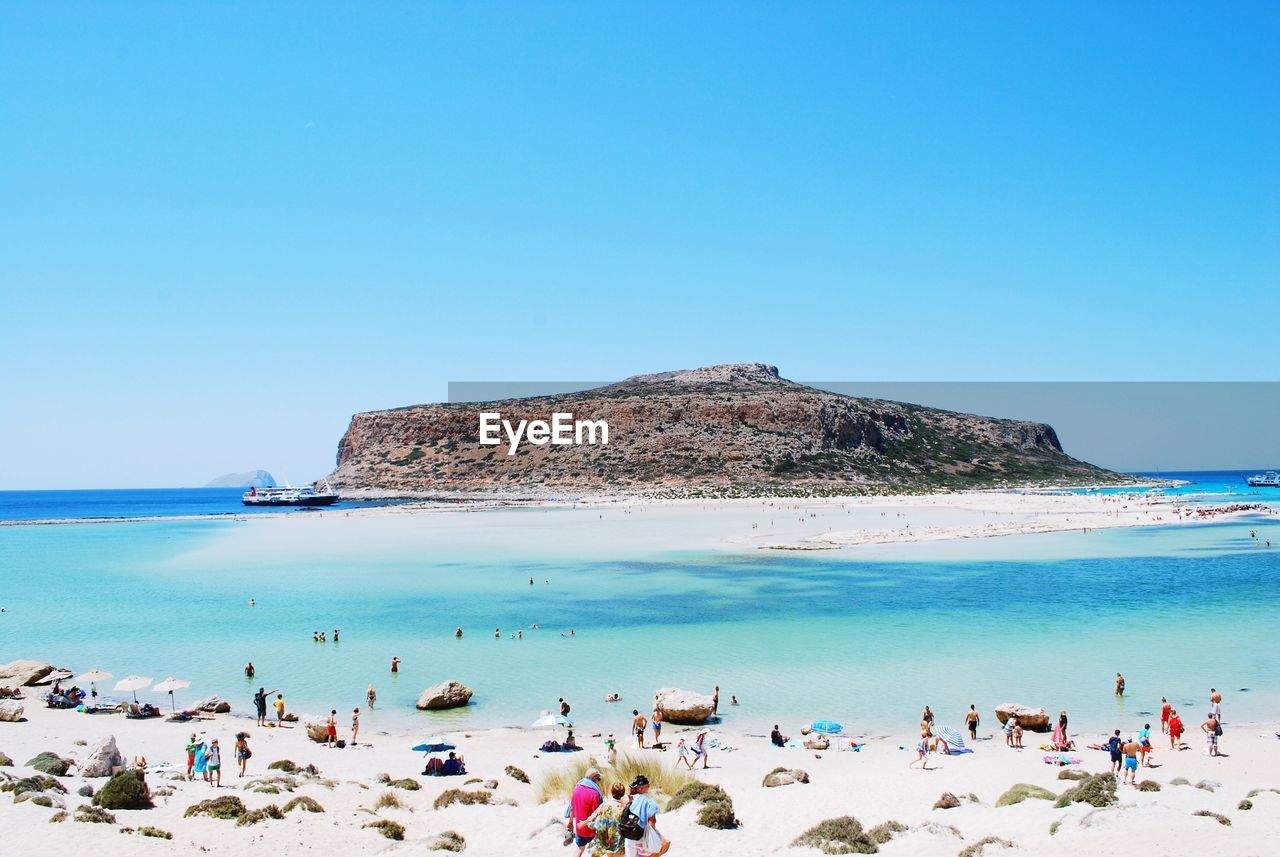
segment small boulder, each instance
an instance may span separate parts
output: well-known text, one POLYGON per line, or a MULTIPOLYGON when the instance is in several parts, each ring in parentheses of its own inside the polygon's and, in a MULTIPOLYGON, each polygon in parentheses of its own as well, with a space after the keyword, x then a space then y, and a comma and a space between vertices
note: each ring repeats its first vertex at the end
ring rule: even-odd
POLYGON ((425 689, 420 695, 415 706, 420 710, 439 710, 463 707, 467 706, 473 694, 472 689, 454 680, 448 680, 432 687, 425 689))
POLYGON ((64 759, 49 751, 44 751, 26 762, 26 767, 54 776, 65 776, 69 765, 69 760, 64 759))
POLYGON ((655 706, 661 708, 666 722, 678 725, 702 725, 711 717, 715 708, 713 698, 708 695, 676 688, 662 688, 655 692, 655 706))
POLYGON ((21 721, 23 715, 24 709, 21 703, 11 700, 0 701, 0 721, 5 722, 17 722, 21 721))
POLYGON ((809 775, 801 769, 788 769, 779 767, 766 775, 762 783, 764 787, 772 788, 797 783, 809 783, 809 775))
POLYGON ((53 672, 55 668, 53 665, 31 660, 17 660, 0 666, 0 686, 20 687, 33 685, 53 672))
POLYGON ((1006 703, 996 707, 995 714, 1001 724, 1006 723, 1010 717, 1017 717, 1023 728, 1030 731, 1041 732, 1050 732, 1050 716, 1044 708, 1034 708, 1014 703, 1006 703))
POLYGON ((82 777, 91 778, 108 777, 113 775, 113 769, 125 767, 127 763, 117 746, 114 736, 109 735, 97 741, 86 753, 82 761, 77 765, 77 774, 82 777))
POLYGON ((486 780, 482 783, 483 787, 490 790, 497 789, 499 785, 498 781, 494 779, 486 780))
POLYGON ((829 748, 830 742, 828 738, 820 733, 816 733, 804 739, 803 745, 806 749, 817 750, 825 750, 829 748))
POLYGON ((230 703, 222 699, 218 696, 214 695, 199 702, 194 706, 195 710, 208 713, 213 713, 217 714, 230 713, 231 709, 230 703))

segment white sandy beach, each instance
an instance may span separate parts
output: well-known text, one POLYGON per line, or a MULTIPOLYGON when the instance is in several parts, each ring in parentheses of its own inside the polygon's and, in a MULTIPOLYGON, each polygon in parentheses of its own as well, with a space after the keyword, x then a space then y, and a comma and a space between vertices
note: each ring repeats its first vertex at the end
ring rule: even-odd
MULTIPOLYGON (((144 853, 312 853, 371 854, 416 852, 445 829, 463 834, 469 854, 570 854, 561 844, 560 801, 539 803, 538 778, 570 760, 569 754, 538 754, 535 749, 546 733, 520 730, 449 734, 467 758, 468 777, 419 777, 423 759, 408 749, 419 736, 373 733, 360 747, 330 750, 308 740, 302 728, 262 729, 247 718, 224 715, 192 725, 45 709, 30 693, 25 723, 0 723, 0 747, 18 766, 0 769, 0 778, 25 775, 22 763, 43 750, 73 757, 104 735, 115 735, 123 755, 183 768, 186 737, 194 729, 224 745, 225 763, 222 789, 153 772, 150 787, 173 789, 152 810, 116 811, 117 825, 48 821, 56 809, 0 799, 0 826, 5 831, 4 854, 27 854, 84 851, 106 855, 144 853), (196 801, 227 793, 239 795, 250 809, 308 794, 324 805, 323 815, 293 811, 284 818, 238 828, 234 822, 182 815, 196 801), (235 731, 251 732, 250 777, 264 776, 269 763, 280 758, 318 767, 324 780, 299 776, 296 792, 276 795, 247 792, 229 760, 235 731), (404 842, 393 842, 362 826, 376 818, 366 810, 388 788, 375 782, 380 772, 421 781, 421 791, 394 790, 408 808, 379 810, 377 817, 397 819, 406 829, 404 842), (492 796, 501 805, 431 808, 436 796, 472 777, 499 782, 492 796), (173 841, 122 835, 117 828, 148 825, 173 833, 173 841), (507 764, 525 769, 534 783, 528 786, 503 774, 507 764)), ((1204 756, 1193 724, 1188 733, 1192 750, 1157 752, 1141 776, 1163 785, 1155 794, 1121 786, 1119 804, 1103 810, 1080 804, 1057 810, 1050 801, 1033 799, 997 809, 995 800, 1014 783, 1036 784, 1058 793, 1073 784, 1056 779, 1059 768, 1044 763, 1035 745, 1045 738, 1027 732, 1028 750, 1007 749, 1000 737, 979 741, 973 755, 932 758, 937 770, 908 769, 913 734, 866 736, 867 745, 859 752, 771 748, 765 736, 715 733, 730 750, 713 750, 710 770, 697 772, 697 778, 720 784, 732 797, 741 828, 724 831, 697 826, 694 806, 660 817, 660 827, 674 843, 672 854, 813 854, 817 851, 788 847, 795 837, 820 820, 852 813, 867 827, 894 819, 910 828, 880 848, 889 855, 953 855, 988 835, 1007 839, 1021 854, 1259 855, 1269 853, 1280 830, 1280 792, 1255 795, 1251 811, 1236 809, 1251 789, 1278 787, 1275 727, 1231 723, 1228 712, 1221 759, 1204 756), (765 789, 761 779, 777 765, 807 770, 812 782, 765 789), (930 808, 944 790, 979 800, 946 810, 930 808), (1176 777, 1218 784, 1213 791, 1169 782, 1176 777), (1192 814, 1200 809, 1222 814, 1232 825, 1192 814)), ((70 809, 88 801, 75 793, 86 782, 98 788, 106 781, 62 777, 69 794, 57 798, 70 809)), ((1105 771, 1106 753, 1081 749, 1082 769, 1105 771)), ((604 759, 601 738, 583 737, 587 753, 604 759)), ((1075 735, 1078 745, 1095 742, 1101 735, 1075 735)), ((985 711, 982 736, 996 720, 985 711)), ((665 752, 663 763, 675 765, 675 753, 665 752)), ((619 710, 619 733, 630 714, 619 710)), ((683 730, 668 728, 673 743, 683 730)))

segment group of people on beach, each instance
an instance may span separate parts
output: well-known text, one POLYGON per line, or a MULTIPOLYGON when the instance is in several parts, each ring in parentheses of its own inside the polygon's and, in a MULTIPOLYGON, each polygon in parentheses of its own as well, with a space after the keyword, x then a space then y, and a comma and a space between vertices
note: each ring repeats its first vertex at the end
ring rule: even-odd
POLYGON ((611 784, 607 796, 602 787, 603 775, 593 766, 574 787, 566 813, 567 819, 565 845, 577 845, 576 857, 582 857, 589 847, 593 857, 604 855, 623 855, 627 857, 662 857, 671 848, 671 840, 662 834, 657 825, 660 810, 657 803, 649 794, 650 783, 645 775, 637 775, 628 788, 620 780, 611 784))
MULTIPOLYGON (((222 762, 220 742, 216 737, 207 742, 203 734, 192 733, 185 748, 187 760, 186 773, 187 780, 194 780, 197 774, 212 787, 221 787, 221 774, 222 762)), ((248 761, 253 755, 248 743, 249 734, 242 731, 235 734, 234 752, 240 778, 245 777, 248 761)))

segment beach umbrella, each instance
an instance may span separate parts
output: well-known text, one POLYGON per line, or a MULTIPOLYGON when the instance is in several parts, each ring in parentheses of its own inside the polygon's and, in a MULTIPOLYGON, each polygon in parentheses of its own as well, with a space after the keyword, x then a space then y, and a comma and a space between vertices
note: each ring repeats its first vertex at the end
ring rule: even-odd
POLYGON ((82 683, 93 683, 101 681, 106 681, 114 676, 110 673, 97 668, 94 668, 76 676, 76 681, 82 683))
POLYGON ((963 736, 959 731, 952 727, 943 725, 936 728, 936 735, 944 741, 952 749, 964 749, 965 747, 963 736))
POLYGON ((171 710, 177 711, 173 696, 174 691, 178 689, 184 689, 190 686, 190 681, 168 677, 151 688, 155 692, 167 692, 171 698, 171 710))
POLYGON ((152 678, 133 675, 129 675, 115 684, 114 689, 118 691, 128 692, 133 691, 135 703, 137 701, 137 691, 147 687, 152 683, 152 678))
POLYGON ((559 713, 553 714, 545 711, 542 716, 532 724, 530 728, 543 728, 564 726, 565 727, 572 727, 574 722, 568 717, 559 713))
POLYGON ((456 745, 448 741, 442 736, 433 736, 428 738, 423 742, 413 747, 412 750, 416 752, 433 753, 438 753, 456 749, 456 745))
POLYGON ((814 722, 811 727, 813 731, 831 734, 837 734, 843 731, 843 725, 833 720, 820 720, 814 722))

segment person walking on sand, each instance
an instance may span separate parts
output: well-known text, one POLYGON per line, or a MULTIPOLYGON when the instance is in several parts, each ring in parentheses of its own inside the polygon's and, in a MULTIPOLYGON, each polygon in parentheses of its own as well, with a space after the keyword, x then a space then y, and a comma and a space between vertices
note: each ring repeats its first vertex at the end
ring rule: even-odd
POLYGON ((965 715, 965 722, 972 740, 976 740, 977 736, 977 731, 980 719, 979 715, 974 704, 971 704, 969 712, 965 715))
POLYGON ((623 841, 619 828, 619 817, 622 799, 626 796, 626 786, 621 782, 614 781, 610 789, 610 793, 587 821, 588 826, 594 831, 595 836, 592 842, 592 857, 604 857, 623 854, 623 841))
POLYGON ((1123 742, 1120 737, 1120 730, 1116 729, 1112 737, 1109 738, 1104 747, 1109 753, 1110 761, 1110 765, 1109 769, 1111 773, 1120 774, 1123 761, 1123 742))
POLYGON ((207 779, 211 786, 216 787, 221 787, 221 765, 220 748, 218 739, 213 739, 210 744, 207 756, 207 779))
POLYGON ((921 770, 927 770, 927 761, 929 749, 929 744, 928 735, 923 731, 916 747, 917 756, 909 762, 908 768, 913 767, 917 762, 921 763, 921 770))
POLYGON ((703 763, 704 770, 709 768, 709 752, 705 744, 709 729, 703 728, 696 733, 691 749, 694 755, 694 762, 696 767, 696 762, 700 759, 703 763))
POLYGON ((200 743, 197 738, 196 734, 192 733, 188 742, 185 748, 187 756, 187 769, 186 773, 188 781, 193 780, 194 769, 197 749, 200 743))
POLYGON ((1115 696, 1120 697, 1124 696, 1125 686, 1125 680, 1122 674, 1119 671, 1116 676, 1115 689, 1115 696))
POLYGON ((327 731, 327 738, 326 747, 331 748, 336 747, 337 736, 336 713, 336 709, 332 709, 330 714, 327 719, 326 723, 327 731))
POLYGON ((236 734, 235 755, 239 768, 239 777, 242 778, 246 775, 246 771, 248 760, 252 757, 252 752, 248 745, 248 733, 242 732, 236 734))
POLYGON ((638 710, 633 709, 633 717, 632 730, 637 738, 639 749, 645 749, 644 738, 645 730, 647 726, 647 721, 645 717, 639 714, 638 710))
POLYGON ((1162 697, 1161 704, 1161 730, 1162 734, 1168 734, 1169 730, 1169 723, 1171 711, 1171 706, 1165 697, 1162 697))
POLYGON ((660 704, 656 702, 653 711, 651 721, 654 737, 654 746, 658 748, 662 748, 661 732, 663 721, 663 712, 660 704))
POLYGON ((1168 728, 1171 749, 1178 749, 1184 729, 1184 725, 1176 710, 1171 710, 1168 728))
POLYGON ((1219 739, 1222 730, 1219 721, 1211 712, 1200 726, 1206 737, 1206 745, 1208 756, 1215 757, 1219 755, 1219 739))
POLYGON ((197 739, 195 750, 194 773, 200 775, 201 779, 208 781, 209 777, 207 765, 208 763, 208 745, 201 739, 197 739))
POLYGON ((679 767, 680 763, 684 763, 687 769, 692 770, 692 765, 689 760, 688 755, 688 750, 686 741, 683 737, 678 740, 676 748, 677 758, 676 767, 679 767))
POLYGON ((353 709, 352 718, 352 724, 351 745, 356 747, 359 727, 360 709, 357 707, 353 709))
POLYGON ((629 814, 634 815, 642 833, 638 840, 624 839, 624 857, 661 857, 666 854, 672 842, 662 835, 657 826, 658 804, 648 795, 649 781, 644 775, 639 775, 632 781, 630 799, 624 806, 623 812, 624 818, 629 814))
POLYGON ((277 715, 277 724, 282 725, 284 720, 285 712, 285 702, 281 693, 277 693, 277 696, 273 704, 277 715))
POLYGON ((583 777, 576 785, 571 793, 570 808, 570 823, 569 828, 574 844, 578 846, 577 857, 582 857, 588 847, 596 836, 596 832, 588 823, 604 800, 601 788, 602 776, 598 769, 592 767, 587 769, 583 777))
POLYGON ((1221 709, 1222 695, 1215 689, 1211 688, 1209 699, 1210 705, 1210 711, 1216 720, 1221 721, 1221 709))

